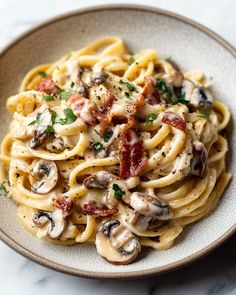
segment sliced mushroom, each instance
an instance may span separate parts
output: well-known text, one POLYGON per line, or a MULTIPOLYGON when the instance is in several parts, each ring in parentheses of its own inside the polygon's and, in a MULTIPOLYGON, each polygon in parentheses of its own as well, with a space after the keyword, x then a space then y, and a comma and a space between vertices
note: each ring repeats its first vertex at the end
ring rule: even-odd
POLYGON ((136 259, 141 250, 141 245, 137 237, 133 234, 117 220, 109 220, 102 224, 98 230, 95 243, 96 244, 97 252, 106 260, 111 263, 116 264, 128 264, 136 259))
POLYGON ((130 198, 130 206, 141 214, 145 216, 147 216, 160 220, 168 220, 172 218, 173 217, 172 210, 168 203, 160 199, 159 197, 155 196, 151 196, 145 193, 137 192, 135 192, 130 195, 129 200, 130 198))
POLYGON ((53 212, 48 212, 40 211, 35 213, 33 217, 33 222, 39 227, 49 226, 48 227, 47 234, 51 239, 55 239, 59 237, 62 233, 65 228, 66 224, 65 219, 65 215, 62 210, 58 209, 57 209, 53 212))
POLYGON ((206 149, 203 143, 199 141, 195 141, 194 143, 193 141, 193 157, 191 163, 191 171, 192 175, 198 176, 200 177, 204 177, 206 169, 206 165, 207 159, 208 154, 206 149))
POLYGON ((39 122, 34 132, 34 138, 29 142, 29 146, 32 148, 36 148, 42 145, 51 134, 50 133, 46 133, 45 131, 47 128, 47 127, 52 125, 51 114, 51 113, 47 105, 42 105, 39 109, 38 113, 36 117, 37 122, 39 122))
POLYGON ((33 162, 33 167, 31 171, 31 176, 33 179, 32 191, 42 194, 48 193, 50 191, 56 186, 58 179, 58 169, 55 163, 52 161, 42 159, 36 162, 37 163, 33 162))
POLYGON ((99 72, 92 74, 91 79, 92 83, 95 85, 99 85, 105 82, 108 76, 108 74, 102 71, 100 72, 99 72))
POLYGON ((57 137, 59 138, 54 138, 49 142, 46 144, 46 149, 54 153, 58 153, 66 149, 67 147, 68 149, 67 145, 66 145, 61 137, 57 137))
POLYGON ((145 193, 138 192, 134 192, 129 196, 128 201, 129 205, 134 209, 133 213, 126 219, 127 226, 135 233, 138 232, 142 232, 148 229, 152 225, 158 221, 168 220, 173 217, 173 213, 171 208, 168 203, 162 200, 156 196, 152 196, 145 193))
POLYGON ((106 205, 111 205, 109 206, 113 207, 117 206, 119 200, 124 199, 128 193, 128 189, 127 186, 123 180, 120 180, 120 178, 113 174, 109 173, 105 171, 100 171, 86 178, 83 183, 84 183, 85 187, 89 189, 100 189, 105 190, 104 194, 106 205), (115 184, 115 189, 114 187, 115 184))
POLYGON ((189 105, 193 110, 197 109, 201 111, 207 111, 211 110, 213 103, 213 98, 210 92, 210 91, 203 87, 195 87, 195 86, 192 82, 188 80, 184 80, 182 89, 182 93, 185 97, 185 99, 190 101, 189 105))
POLYGON ((116 176, 105 171, 100 171, 94 174, 93 174, 85 179, 83 183, 84 183, 85 187, 89 189, 95 188, 100 189, 107 189, 110 182, 114 181, 114 179, 119 179, 116 176))

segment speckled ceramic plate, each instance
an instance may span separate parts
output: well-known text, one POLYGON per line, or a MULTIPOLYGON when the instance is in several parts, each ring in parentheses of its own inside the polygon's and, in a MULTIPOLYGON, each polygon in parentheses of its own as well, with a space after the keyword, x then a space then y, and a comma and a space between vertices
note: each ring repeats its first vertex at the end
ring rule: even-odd
MULTIPOLYGON (((209 77, 213 77, 214 91, 215 95, 230 107, 233 119, 236 115, 236 105, 234 100, 236 93, 236 51, 219 36, 200 25, 183 17, 164 11, 152 8, 137 6, 111 5, 80 10, 51 20, 23 35, 7 47, 0 56, 0 134, 2 138, 6 131, 9 118, 6 113, 5 103, 7 97, 15 93, 25 73, 36 65, 56 60, 69 51, 76 49, 101 36, 108 35, 113 35, 122 37, 130 49, 136 51, 146 47, 155 49, 161 57, 172 56, 183 70, 194 69, 202 71, 209 77)), ((134 263, 126 266, 115 266, 107 263, 99 257, 94 246, 86 245, 80 245, 69 247, 51 245, 43 243, 20 227, 13 202, 9 199, 0 196, 0 238, 13 249, 36 262, 59 271, 81 276, 107 278, 128 278, 159 274, 187 264, 210 252, 236 231, 236 213, 235 182, 234 178, 214 213, 200 222, 190 227, 174 247, 169 250, 160 252, 148 249, 141 259, 134 263)), ((235 150, 235 131, 231 123, 230 146, 231 151, 235 150)), ((230 153, 230 170, 234 175, 236 166, 234 154, 230 153)))

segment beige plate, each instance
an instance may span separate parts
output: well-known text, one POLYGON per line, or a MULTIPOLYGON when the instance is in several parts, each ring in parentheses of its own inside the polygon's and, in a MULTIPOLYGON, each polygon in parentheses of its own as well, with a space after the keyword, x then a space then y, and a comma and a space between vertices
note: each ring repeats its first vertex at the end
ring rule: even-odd
MULTIPOLYGON (((7 97, 17 92, 17 88, 25 73, 34 66, 56 60, 68 52, 76 49, 99 37, 106 35, 119 36, 124 39, 129 48, 135 51, 145 48, 156 49, 161 57, 172 56, 177 63, 182 66, 182 70, 193 69, 202 71, 209 77, 213 77, 214 91, 216 97, 224 102, 230 107, 233 117, 236 117, 236 106, 235 102, 236 88, 236 51, 231 46, 218 36, 201 25, 175 14, 160 10, 141 6, 115 5, 109 5, 80 10, 49 21, 41 25, 20 37, 5 49, 0 57, 0 96, 1 102, 0 131, 1 139, 6 132, 9 118, 6 113, 5 102, 7 97)), ((236 215, 235 180, 233 179, 219 206, 212 215, 191 227, 175 247, 167 251, 145 250, 142 258, 133 264, 125 266, 116 266, 108 264, 97 255, 94 247, 87 245, 79 245, 71 247, 56 246, 43 243, 31 235, 19 226, 15 205, 8 199, 0 196, 0 239, 21 254, 38 263, 56 270, 80 276, 106 278, 131 278, 159 274, 190 263, 214 249, 235 232, 236 228, 236 215)), ((230 127, 231 151, 235 150, 235 131, 230 127)), ((236 166, 234 155, 230 155, 230 170, 234 175, 236 166)))

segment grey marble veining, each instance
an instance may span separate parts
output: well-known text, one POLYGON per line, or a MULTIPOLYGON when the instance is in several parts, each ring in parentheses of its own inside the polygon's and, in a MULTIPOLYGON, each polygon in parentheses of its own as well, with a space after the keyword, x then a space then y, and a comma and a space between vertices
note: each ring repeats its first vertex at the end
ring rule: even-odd
MULTIPOLYGON (((233 237, 215 252, 189 266, 177 271, 157 277, 144 279, 124 281, 83 279, 55 272, 34 263, 16 253, 0 242, 0 295, 33 295, 52 294, 69 295, 80 294, 87 295, 91 294, 116 295, 173 295, 236 295, 236 237, 233 237)), ((88 5, 114 2, 125 3, 128 1, 91 0, 89 1, 81 0, 43 0, 39 1, 31 0, 0 0, 0 49, 4 47, 7 43, 29 28, 54 15, 88 5)), ((236 36, 235 32, 236 20, 236 0, 200 0, 196 1, 182 0, 145 0, 134 1, 130 0, 129 3, 135 3, 148 4, 171 10, 196 20, 217 32, 229 41, 232 45, 236 46, 236 36)))

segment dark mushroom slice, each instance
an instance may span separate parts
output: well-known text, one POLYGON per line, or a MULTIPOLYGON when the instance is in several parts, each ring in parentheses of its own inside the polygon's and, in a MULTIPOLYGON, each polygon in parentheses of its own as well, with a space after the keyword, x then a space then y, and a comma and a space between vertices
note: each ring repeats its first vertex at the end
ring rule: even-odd
POLYGON ((44 105, 42 105, 39 109, 38 113, 36 117, 37 122, 39 122, 39 123, 35 129, 34 133, 34 137, 29 143, 30 148, 34 149, 35 148, 40 147, 51 135, 51 134, 44 131, 48 128, 47 127, 52 125, 51 114, 50 110, 49 110, 48 106, 44 105))
POLYGON ((90 189, 94 188, 101 189, 107 189, 109 185, 109 183, 115 180, 116 179, 118 179, 118 177, 105 171, 100 171, 98 172, 93 174, 85 179, 83 183, 84 184, 86 188, 90 189))
POLYGON ((41 228, 41 227, 48 226, 47 236, 52 239, 56 239, 57 238, 61 235, 65 228, 66 224, 63 212, 62 210, 58 209, 57 209, 53 212, 48 212, 40 211, 35 213, 33 217, 33 221, 37 226, 41 228))
POLYGON ((213 102, 213 98, 209 90, 203 87, 196 87, 192 82, 188 80, 184 80, 182 90, 182 94, 184 95, 185 99, 190 101, 188 106, 194 110, 206 111, 210 111, 212 108, 213 102))
POLYGON ((206 166, 208 154, 206 149, 203 143, 199 141, 194 141, 193 144, 193 156, 191 162, 191 174, 200 177, 204 177, 206 170, 206 166))
POLYGON ((129 200, 129 205, 134 209, 140 214, 144 216, 152 217, 153 219, 162 220, 168 220, 172 218, 173 217, 173 213, 171 208, 169 204, 165 201, 156 196, 152 196, 145 193, 137 192, 135 192, 130 195, 129 200))
POLYGON ((33 191, 37 193, 44 194, 49 192, 56 186, 58 179, 58 169, 55 163, 52 161, 41 159, 43 160, 39 160, 36 164, 33 162, 34 165, 30 173, 31 173, 31 178, 32 176, 34 182, 32 186, 32 191, 33 191))
POLYGON ((95 73, 94 72, 91 76, 91 82, 95 85, 99 85, 105 82, 108 77, 108 74, 102 71, 101 72, 95 73))
POLYGON ((116 207, 118 203, 121 199, 125 198, 128 193, 128 190, 127 186, 123 180, 119 180, 121 179, 115 175, 105 171, 100 171, 98 172, 93 174, 85 179, 83 183, 87 189, 99 189, 104 190, 104 196, 106 199, 106 205, 108 205, 112 207, 110 208, 116 207))
POLYGON ((134 192, 129 196, 128 201, 129 205, 134 209, 133 213, 125 220, 125 222, 131 231, 135 233, 144 231, 148 229, 152 225, 156 224, 156 222, 169 220, 173 218, 173 214, 172 209, 169 204, 165 201, 156 196, 152 196, 148 194, 139 192, 134 192))
POLYGON ((66 145, 61 137, 56 137, 54 138, 46 144, 46 149, 50 151, 51 152, 55 153, 59 153, 69 147, 66 145))
POLYGON ((141 245, 137 237, 132 233, 117 220, 110 220, 105 222, 100 226, 96 235, 96 239, 95 243, 96 245, 97 251, 104 259, 113 264, 128 264, 136 259, 141 250, 141 245))

